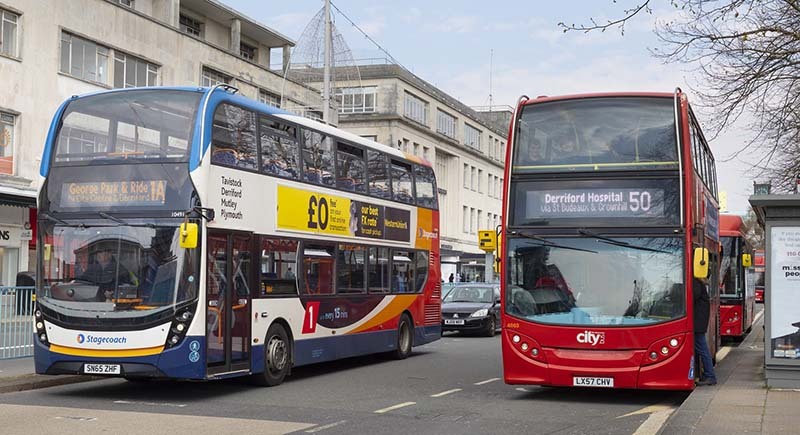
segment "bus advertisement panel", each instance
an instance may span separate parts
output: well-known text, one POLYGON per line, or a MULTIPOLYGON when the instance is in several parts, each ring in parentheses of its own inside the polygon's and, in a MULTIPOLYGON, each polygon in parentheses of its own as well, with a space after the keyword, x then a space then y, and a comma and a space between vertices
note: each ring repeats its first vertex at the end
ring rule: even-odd
POLYGON ((713 356, 719 343, 716 326, 718 305, 719 230, 714 160, 683 93, 669 94, 601 94, 521 99, 511 124, 504 196, 505 244, 502 256, 503 330, 502 350, 505 382, 514 384, 619 388, 692 389, 695 383, 692 282, 695 275, 705 280, 712 304, 708 337, 713 356), (707 254, 708 276, 695 269, 695 252, 707 254))
POLYGON ((434 173, 428 162, 340 130, 236 95, 232 87, 210 88, 148 88, 117 90, 70 98, 55 114, 42 162, 39 217, 35 360, 37 373, 121 376, 130 379, 152 378, 205 379, 250 375, 257 384, 274 385, 281 383, 292 367, 383 351, 405 359, 415 347, 440 338, 439 216, 434 173))

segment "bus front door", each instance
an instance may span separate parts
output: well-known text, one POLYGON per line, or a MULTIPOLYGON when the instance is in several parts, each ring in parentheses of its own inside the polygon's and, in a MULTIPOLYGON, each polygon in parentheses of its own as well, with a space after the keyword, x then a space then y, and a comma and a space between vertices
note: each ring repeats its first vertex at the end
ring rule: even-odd
POLYGON ((250 309, 252 281, 251 236, 246 234, 209 231, 207 251, 206 308, 207 372, 209 376, 224 373, 250 369, 250 309))

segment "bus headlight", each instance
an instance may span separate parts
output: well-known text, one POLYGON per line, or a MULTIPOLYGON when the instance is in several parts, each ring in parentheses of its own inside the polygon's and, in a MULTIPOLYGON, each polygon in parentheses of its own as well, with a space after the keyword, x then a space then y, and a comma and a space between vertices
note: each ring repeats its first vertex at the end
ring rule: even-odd
POLYGON ((169 339, 170 344, 174 345, 178 343, 180 341, 180 337, 178 335, 174 335, 169 339))
POLYGON ((484 317, 488 315, 488 309, 484 308, 485 309, 480 309, 472 313, 470 317, 484 317))
POLYGON ((41 330, 44 329, 44 325, 42 321, 38 321, 36 324, 36 326, 37 330, 41 330))
POLYGON ((183 323, 178 323, 175 329, 179 332, 183 332, 185 329, 185 324, 183 323))

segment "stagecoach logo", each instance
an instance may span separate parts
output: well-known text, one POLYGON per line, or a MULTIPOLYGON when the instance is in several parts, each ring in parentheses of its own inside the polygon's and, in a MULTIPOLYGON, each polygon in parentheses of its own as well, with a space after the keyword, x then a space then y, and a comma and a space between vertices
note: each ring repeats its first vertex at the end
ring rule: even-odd
POLYGON ((78 334, 77 339, 77 343, 81 344, 85 342, 85 336, 82 334, 78 334))
POLYGON ((605 344, 605 332, 596 332, 587 330, 577 334, 576 338, 578 343, 589 344, 593 346, 599 344, 605 344))
POLYGON ((125 344, 127 341, 127 337, 111 336, 113 337, 105 337, 89 335, 86 335, 79 333, 76 338, 77 343, 80 344, 87 342, 91 344, 101 345, 106 344, 125 344))
POLYGON ((418 237, 424 239, 434 239, 438 238, 438 232, 434 231, 435 232, 430 232, 425 230, 422 228, 418 228, 418 237))

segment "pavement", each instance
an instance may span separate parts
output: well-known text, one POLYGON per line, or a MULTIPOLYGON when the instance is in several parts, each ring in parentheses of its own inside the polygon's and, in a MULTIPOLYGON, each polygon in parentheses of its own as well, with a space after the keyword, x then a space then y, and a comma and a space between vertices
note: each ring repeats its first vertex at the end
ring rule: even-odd
MULTIPOLYGON (((765 385, 763 364, 764 356, 764 343, 763 318, 759 318, 749 335, 740 344, 728 347, 719 354, 716 370, 718 385, 697 387, 659 429, 645 431, 664 435, 697 433, 712 435, 726 435, 744 433, 781 434, 795 433, 800 425, 800 413, 796 405, 800 402, 800 390, 767 389, 765 385)), ((34 374, 33 358, 0 360, 0 394, 48 387, 92 380, 97 378, 78 376, 51 376, 34 374)))

